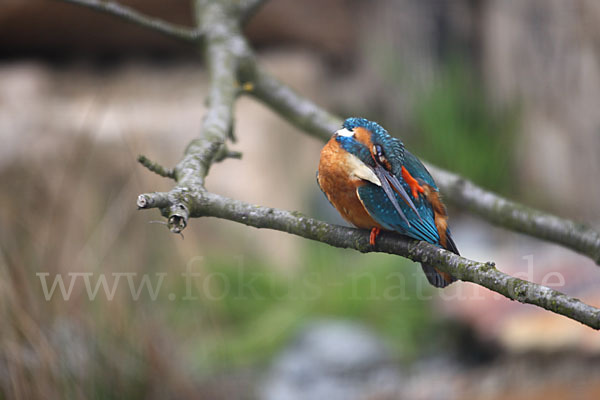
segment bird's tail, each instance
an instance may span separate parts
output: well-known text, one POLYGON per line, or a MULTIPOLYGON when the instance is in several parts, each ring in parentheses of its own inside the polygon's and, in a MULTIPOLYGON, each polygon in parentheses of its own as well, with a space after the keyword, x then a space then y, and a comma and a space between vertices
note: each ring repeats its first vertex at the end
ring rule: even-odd
MULTIPOLYGON (((452 283, 457 280, 451 275, 445 272, 440 271, 432 265, 426 263, 422 263, 421 265, 429 283, 434 286, 438 288, 444 288, 452 283)), ((450 231, 447 231, 447 242, 445 248, 450 251, 458 255, 460 255, 455 243, 450 235, 450 231)))
POLYGON ((438 288, 443 288, 454 282, 456 279, 449 274, 442 272, 438 270, 430 264, 422 263, 421 265, 429 283, 434 286, 438 288))

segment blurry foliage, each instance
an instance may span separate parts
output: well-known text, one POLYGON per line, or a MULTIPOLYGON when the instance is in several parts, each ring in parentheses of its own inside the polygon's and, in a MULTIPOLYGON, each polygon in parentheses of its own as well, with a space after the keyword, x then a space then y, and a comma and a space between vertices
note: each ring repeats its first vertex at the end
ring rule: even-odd
POLYGON ((431 89, 416 98, 412 116, 414 127, 417 133, 410 144, 416 154, 442 167, 465 176, 486 188, 506 193, 510 190, 514 169, 514 140, 518 125, 518 112, 513 108, 502 109, 491 106, 472 68, 460 62, 449 62, 442 70, 431 89))

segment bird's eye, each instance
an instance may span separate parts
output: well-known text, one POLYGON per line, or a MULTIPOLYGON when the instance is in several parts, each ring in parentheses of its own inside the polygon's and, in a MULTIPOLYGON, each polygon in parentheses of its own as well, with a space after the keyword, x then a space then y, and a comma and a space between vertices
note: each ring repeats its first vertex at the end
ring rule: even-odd
POLYGON ((378 162, 381 164, 385 163, 386 159, 384 155, 383 154, 383 150, 381 146, 382 145, 376 144, 374 145, 373 146, 373 153, 377 162, 378 162))

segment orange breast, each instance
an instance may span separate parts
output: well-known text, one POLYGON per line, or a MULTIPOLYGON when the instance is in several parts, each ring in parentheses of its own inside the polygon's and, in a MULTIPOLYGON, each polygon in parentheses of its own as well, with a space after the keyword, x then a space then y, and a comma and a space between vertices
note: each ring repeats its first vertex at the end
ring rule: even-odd
POLYGON ((348 161, 349 153, 342 149, 339 143, 333 137, 325 146, 321 152, 318 174, 318 178, 319 184, 331 202, 345 220, 360 228, 369 229, 376 227, 381 228, 381 226, 374 221, 365 209, 357 194, 357 188, 364 184, 362 180, 353 176, 348 161))

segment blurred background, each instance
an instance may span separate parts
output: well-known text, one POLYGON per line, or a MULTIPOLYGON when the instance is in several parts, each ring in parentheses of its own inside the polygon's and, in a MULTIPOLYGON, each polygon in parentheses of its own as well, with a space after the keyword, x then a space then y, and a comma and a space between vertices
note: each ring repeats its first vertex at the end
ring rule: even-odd
MULTIPOLYGON (((0 398, 196 399, 600 399, 600 338, 594 330, 534 307, 516 303, 470 283, 459 282, 444 290, 431 289, 417 264, 397 257, 340 250, 277 232, 257 230, 226 221, 203 219, 192 220, 181 238, 154 221, 162 219, 157 211, 135 211, 138 193, 171 189, 172 182, 149 173, 135 162, 139 153, 170 167, 177 163, 188 141, 199 133, 208 83, 201 58, 190 48, 114 18, 56 1, 2 0, 0 8, 0 398)), ((469 177, 479 185, 526 204, 600 228, 600 112, 600 2, 593 0, 302 0, 270 0, 245 29, 261 61, 272 73, 323 107, 343 116, 362 116, 377 120, 424 160, 469 177)), ((236 105, 237 143, 231 147, 243 152, 243 158, 214 165, 207 182, 209 190, 257 204, 295 210, 336 223, 343 223, 318 189, 315 177, 321 143, 289 125, 257 101, 243 97, 236 105)), ((464 257, 494 261, 501 270, 557 289, 600 307, 600 272, 593 262, 568 250, 492 226, 465 213, 457 203, 449 208, 455 240, 464 257)), ((176 23, 191 24, 189 1, 123 0, 124 4, 176 23)))

